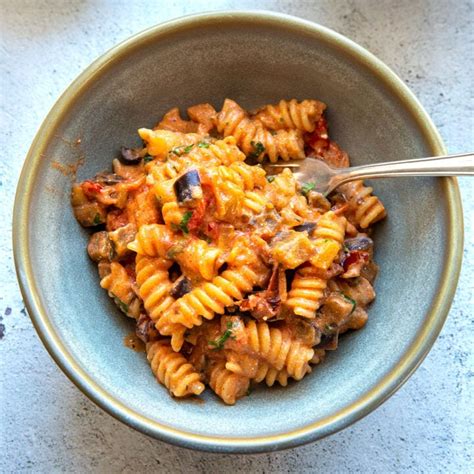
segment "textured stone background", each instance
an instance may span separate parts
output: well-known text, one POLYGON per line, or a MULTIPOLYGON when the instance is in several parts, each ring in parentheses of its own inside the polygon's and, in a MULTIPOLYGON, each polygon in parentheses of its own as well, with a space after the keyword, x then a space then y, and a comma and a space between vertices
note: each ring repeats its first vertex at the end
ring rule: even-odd
POLYGON ((473 1, 376 1, 243 0, 235 1, 107 1, 91 0, 71 2, 22 0, 1 0, 1 119, 0 138, 3 151, 0 158, 0 391, 0 472, 308 472, 473 472, 473 354, 474 180, 460 179, 465 215, 466 236, 463 268, 456 297, 447 322, 433 349, 417 372, 400 391, 376 411, 355 425, 318 443, 279 453, 244 456, 206 454, 173 447, 151 439, 125 426, 100 410, 74 387, 53 362, 40 342, 25 311, 15 278, 11 249, 11 219, 14 191, 24 157, 38 127, 59 94, 91 61, 118 42, 149 26, 185 14, 206 10, 259 8, 289 13, 315 21, 341 32, 367 48, 393 68, 418 96, 436 123, 450 152, 473 151, 473 1))

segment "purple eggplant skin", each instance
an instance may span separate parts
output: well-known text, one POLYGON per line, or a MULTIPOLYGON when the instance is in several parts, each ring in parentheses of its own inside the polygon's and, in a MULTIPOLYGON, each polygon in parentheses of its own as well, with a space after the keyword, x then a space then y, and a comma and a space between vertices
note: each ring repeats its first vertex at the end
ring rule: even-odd
POLYGON ((368 237, 356 237, 354 238, 346 239, 344 242, 344 246, 350 251, 364 251, 369 250, 372 246, 373 248, 373 240, 368 237))
POLYGON ((293 230, 297 231, 298 232, 302 232, 307 231, 310 235, 316 226, 316 223, 311 222, 307 222, 293 228, 293 230))
POLYGON ((185 203, 197 199, 201 199, 203 195, 201 186, 200 177, 198 171, 194 169, 191 169, 177 179, 174 184, 174 190, 176 194, 179 203, 185 203))
POLYGON ((120 161, 121 161, 125 164, 138 164, 142 159, 142 149, 133 149, 122 146, 121 148, 121 152, 120 161))
POLYGON ((173 287, 170 292, 170 295, 175 298, 180 298, 191 291, 192 289, 192 285, 191 281, 187 278, 186 277, 182 277, 176 281, 173 287))

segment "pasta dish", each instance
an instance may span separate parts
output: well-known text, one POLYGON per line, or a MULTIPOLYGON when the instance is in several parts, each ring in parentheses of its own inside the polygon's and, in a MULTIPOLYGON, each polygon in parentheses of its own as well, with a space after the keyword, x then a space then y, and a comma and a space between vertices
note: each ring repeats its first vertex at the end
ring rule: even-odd
POLYGON ((87 247, 90 258, 98 264, 100 284, 126 316, 135 320, 137 336, 146 344, 146 354, 153 373, 175 398, 201 394, 208 385, 227 405, 248 394, 251 386, 258 383, 287 385, 290 379, 300 380, 324 359, 326 352, 337 349, 340 334, 362 328, 368 319, 366 309, 376 296, 372 285, 378 270, 373 258, 372 224, 386 216, 383 204, 361 180, 345 184, 327 197, 314 191, 312 182, 298 183, 288 167, 278 174, 268 176, 260 163, 320 157, 334 167, 349 167, 349 155, 329 138, 324 104, 316 100, 284 100, 249 113, 232 100, 226 98, 220 111, 206 103, 187 108, 187 119, 182 119, 178 108, 171 109, 153 129, 141 128, 137 131, 144 144, 139 148, 122 147, 120 157, 112 160, 113 172, 100 172, 95 177, 73 185, 71 201, 75 217, 82 226, 95 228, 87 247))

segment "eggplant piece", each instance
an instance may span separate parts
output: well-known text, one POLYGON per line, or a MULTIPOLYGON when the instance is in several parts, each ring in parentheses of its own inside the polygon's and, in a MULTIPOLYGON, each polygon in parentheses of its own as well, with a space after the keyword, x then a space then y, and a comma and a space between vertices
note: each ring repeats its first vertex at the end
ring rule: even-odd
POLYGON ((122 146, 121 149, 120 161, 121 161, 126 164, 137 164, 142 160, 142 156, 143 150, 141 149, 135 149, 129 148, 122 146))
POLYGON ((369 237, 363 236, 365 237, 358 237, 347 239, 344 242, 344 246, 350 251, 354 251, 367 250, 373 247, 373 241, 369 237))
POLYGON ((124 178, 114 173, 99 173, 93 178, 92 182, 98 183, 98 184, 107 186, 111 186, 124 182, 124 178))
POLYGON ((339 334, 337 331, 336 333, 329 335, 323 334, 321 338, 320 343, 316 346, 318 349, 331 350, 336 350, 338 346, 338 342, 339 334))
POLYGON ((306 222, 308 223, 304 223, 293 228, 294 231, 301 232, 307 231, 310 235, 316 226, 316 223, 310 222, 306 222))
POLYGON ((140 340, 146 344, 150 341, 158 339, 160 335, 156 328, 154 323, 147 314, 141 313, 136 323, 136 334, 140 340))
POLYGON ((179 203, 183 203, 191 201, 198 199, 202 199, 203 195, 199 174, 197 170, 191 169, 176 180, 174 184, 174 189, 179 203))
POLYGON ((100 262, 102 260, 111 261, 114 255, 114 250, 112 242, 110 240, 106 231, 101 231, 95 233, 91 236, 87 247, 87 251, 91 259, 96 262, 100 262))
POLYGON ((192 285, 191 281, 187 278, 185 277, 180 277, 175 283, 170 292, 170 295, 175 298, 180 298, 191 291, 192 289, 192 285))

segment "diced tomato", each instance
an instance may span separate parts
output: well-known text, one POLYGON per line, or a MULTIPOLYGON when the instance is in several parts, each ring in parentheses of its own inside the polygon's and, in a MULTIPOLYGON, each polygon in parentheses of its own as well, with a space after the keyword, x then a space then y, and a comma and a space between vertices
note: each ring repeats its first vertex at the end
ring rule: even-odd
POLYGON ((323 150, 328 148, 329 144, 328 134, 327 127, 327 122, 325 118, 321 117, 317 123, 315 129, 311 134, 307 135, 306 143, 314 150, 319 153, 323 150))
POLYGON ((188 228, 190 232, 197 232, 202 226, 206 211, 210 207, 214 200, 214 196, 211 185, 203 183, 201 184, 203 191, 203 199, 201 199, 197 205, 193 210, 193 214, 188 223, 188 228))
POLYGON ((205 201, 201 200, 198 205, 193 211, 192 216, 189 220, 187 225, 188 229, 191 233, 196 232, 201 226, 202 221, 205 213, 205 201))
POLYGON ((219 235, 219 224, 216 222, 209 222, 207 225, 206 233, 211 239, 216 240, 218 239, 219 235))
POLYGON ((344 271, 348 270, 350 266, 358 263, 362 260, 366 262, 369 260, 369 256, 367 252, 361 251, 351 251, 344 260, 343 265, 344 271))
POLYGON ((86 195, 86 196, 90 197, 94 195, 95 194, 101 193, 103 186, 98 183, 89 180, 85 180, 81 185, 83 190, 86 195))

